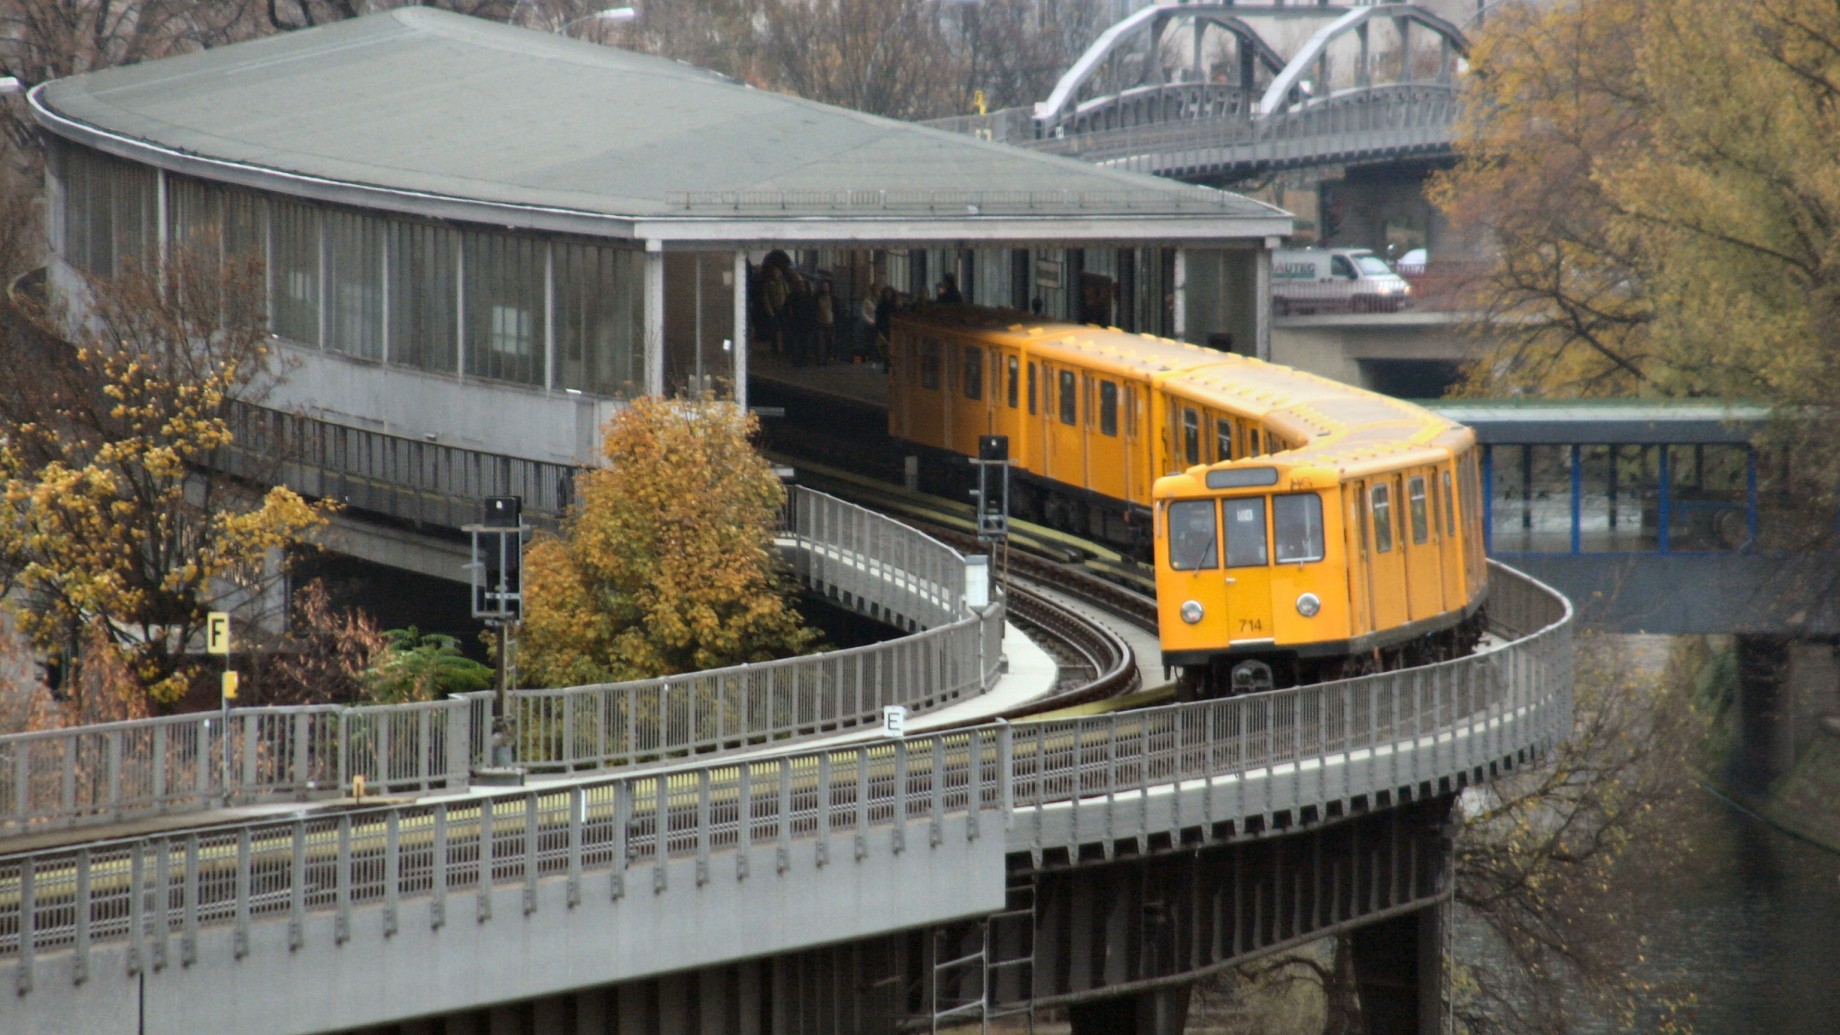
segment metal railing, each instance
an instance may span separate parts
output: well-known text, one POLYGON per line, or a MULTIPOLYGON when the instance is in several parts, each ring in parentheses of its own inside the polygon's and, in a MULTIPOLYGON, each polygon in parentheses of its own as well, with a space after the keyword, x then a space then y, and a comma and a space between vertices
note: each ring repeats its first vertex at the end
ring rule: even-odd
POLYGON ((1284 808, 1317 805, 1439 782, 1552 746, 1567 735, 1570 726, 1572 668, 1571 607, 1564 597, 1525 575, 1492 563, 1490 598, 1491 629, 1515 640, 1505 647, 1428 666, 1275 692, 1019 727, 1013 748, 1015 764, 1005 796, 1020 811, 1038 813, 1061 802, 1074 813, 1068 829, 1088 840, 1144 836, 1143 811, 1130 808, 1152 788, 1201 781, 1215 813, 1201 822, 1234 821, 1284 808), (1357 757, 1386 762, 1361 776, 1350 762, 1357 757), (1248 794, 1244 778, 1257 773, 1266 779, 1257 794, 1248 794))
POLYGON ((405 805, 32 853, 0 860, 0 959, 13 959, 18 992, 31 990, 35 956, 72 951, 82 975, 93 946, 131 941, 130 967, 164 963, 174 941, 187 964, 201 928, 233 926, 243 953, 251 922, 287 917, 297 948, 307 913, 334 913, 347 933, 356 908, 382 907, 386 935, 405 900, 432 899, 438 924, 448 895, 491 887, 524 887, 529 902, 542 878, 568 880, 573 895, 591 875, 618 896, 630 871, 651 869, 653 890, 663 890, 668 860, 694 858, 699 882, 707 880, 714 853, 789 852, 794 844, 926 820, 937 837, 943 818, 989 810, 1003 814, 1012 852, 1037 848, 1045 813, 1071 812, 1070 839, 1086 843, 1144 833, 1151 795, 1206 786, 1201 808, 1175 824, 1192 826, 1266 816, 1283 803, 1327 802, 1406 789, 1452 787, 1462 776, 1527 758, 1565 735, 1571 715, 1571 608, 1564 598, 1530 578, 1496 566, 1490 608, 1497 631, 1525 633, 1488 653, 1420 669, 1259 695, 1026 727, 1001 724, 953 733, 743 762, 715 762, 670 774, 637 775, 460 802, 405 805))
POLYGON ((647 893, 664 890, 667 862, 694 857, 704 883, 712 852, 789 852, 795 839, 864 837, 874 830, 927 821, 936 841, 945 818, 1003 809, 1004 737, 998 729, 989 728, 753 762, 710 765, 678 775, 633 776, 475 799, 376 808, 99 844, 0 859, 0 958, 17 961, 16 994, 31 990, 35 956, 74 951, 84 972, 93 946, 133 941, 136 966, 195 963, 197 933, 202 928, 232 926, 240 954, 247 951, 250 924, 286 917, 297 949, 308 913, 336 914, 339 930, 350 932, 354 909, 383 907, 389 932, 404 901, 432 901, 436 918, 444 918, 448 898, 501 885, 534 889, 541 878, 566 878, 577 896, 590 878, 619 898, 629 871, 653 869, 647 893))
POLYGON ((459 699, 391 706, 342 707, 330 705, 245 708, 230 711, 227 728, 222 713, 201 713, 0 736, 0 834, 125 820, 136 816, 295 800, 341 793, 353 775, 363 774, 377 790, 396 793, 464 786, 468 767, 468 702, 459 699))
MULTIPOLYGON (((792 487, 784 514, 796 564, 813 588, 856 603, 864 612, 918 634, 857 648, 661 679, 554 690, 520 690, 509 696, 515 760, 536 772, 603 769, 878 723, 883 705, 899 704, 919 712, 991 687, 997 677, 1005 609, 997 605, 979 617, 964 609, 965 560, 947 546, 911 528, 803 487, 792 487)), ((383 794, 466 786, 473 762, 485 757, 492 694, 467 694, 436 702, 344 708, 333 706, 245 708, 230 711, 228 765, 221 714, 205 713, 0 737, 0 835, 209 808, 342 795, 355 775, 383 794)))
POLYGON ((1081 131, 1065 128, 1034 140, 1011 140, 1017 146, 1145 172, 1205 168, 1276 168, 1344 160, 1354 157, 1448 150, 1460 103, 1454 86, 1431 83, 1384 85, 1342 92, 1261 118, 1248 114, 1215 114, 1208 106, 1193 105, 1191 115, 1081 131))

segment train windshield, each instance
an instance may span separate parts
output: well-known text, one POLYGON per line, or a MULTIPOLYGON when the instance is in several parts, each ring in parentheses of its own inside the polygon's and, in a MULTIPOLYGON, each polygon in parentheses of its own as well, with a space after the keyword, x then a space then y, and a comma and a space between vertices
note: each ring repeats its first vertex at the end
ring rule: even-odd
POLYGON ((1171 503, 1168 512, 1169 542, 1169 564, 1175 570, 1191 570, 1216 567, 1218 563, 1218 547, 1214 503, 1210 500, 1186 500, 1171 503))
POLYGON ((1315 492, 1274 496, 1272 501, 1277 563, 1296 563, 1318 561, 1324 557, 1324 535, 1321 498, 1315 492))
POLYGON ((1223 500, 1222 505, 1226 531, 1227 565, 1231 567, 1263 566, 1267 564, 1267 553, 1264 497, 1223 500))

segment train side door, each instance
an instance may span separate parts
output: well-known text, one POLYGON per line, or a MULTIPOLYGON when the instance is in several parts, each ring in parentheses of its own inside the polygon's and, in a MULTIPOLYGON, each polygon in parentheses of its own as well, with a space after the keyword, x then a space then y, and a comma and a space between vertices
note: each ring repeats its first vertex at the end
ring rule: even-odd
POLYGON ((1367 481, 1348 482, 1344 489, 1346 519, 1344 529, 1349 575, 1350 605, 1350 636, 1359 636, 1371 631, 1373 614, 1370 534, 1366 515, 1367 481))
POLYGON ((1421 470, 1407 474, 1404 481, 1406 507, 1403 533, 1407 543, 1407 577, 1412 620, 1417 620, 1431 617, 1444 611, 1441 543, 1434 518, 1430 470, 1421 470))
POLYGON ((1438 483, 1437 504, 1439 526, 1443 532, 1441 551, 1445 609, 1456 609, 1464 603, 1462 587, 1462 539, 1458 533, 1456 519, 1456 493, 1451 470, 1447 467, 1435 472, 1438 483))
POLYGON ((1249 645, 1273 641, 1272 584, 1267 506, 1264 495, 1222 499, 1221 511, 1224 540, 1223 555, 1227 632, 1231 645, 1249 645))
POLYGON ((1399 496, 1396 478, 1376 478, 1368 486, 1368 514, 1372 529, 1372 561, 1369 566, 1373 587, 1373 620, 1376 629, 1390 629, 1405 623, 1410 607, 1407 592, 1398 511, 1399 496))

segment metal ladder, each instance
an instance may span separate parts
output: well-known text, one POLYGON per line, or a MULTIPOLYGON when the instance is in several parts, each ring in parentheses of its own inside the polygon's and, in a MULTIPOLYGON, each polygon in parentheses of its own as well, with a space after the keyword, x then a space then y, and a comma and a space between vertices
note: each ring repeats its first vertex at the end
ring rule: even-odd
POLYGON ((1034 1032, 1032 996, 1034 958, 1035 890, 1033 883, 1025 880, 1006 889, 1006 909, 976 923, 975 950, 961 954, 967 928, 955 925, 935 929, 932 934, 931 999, 932 1033, 939 1035, 942 1028, 975 1021, 983 1035, 989 1035, 991 1019, 1026 1015, 1026 1032, 1034 1032), (1019 975, 1016 979, 1022 991, 1021 1005, 998 1009, 993 1001, 998 979, 1010 973, 1019 975), (1014 956, 1004 957, 1001 947, 1005 933, 1014 933, 1018 946, 1014 956), (969 983, 976 992, 954 1000, 948 996, 947 989, 961 989, 969 983))

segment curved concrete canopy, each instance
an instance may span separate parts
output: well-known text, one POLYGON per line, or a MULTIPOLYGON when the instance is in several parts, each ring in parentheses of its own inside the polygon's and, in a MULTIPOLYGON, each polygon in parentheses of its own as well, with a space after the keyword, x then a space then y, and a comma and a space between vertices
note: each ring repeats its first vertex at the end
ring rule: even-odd
POLYGON ((1246 10, 1229 4, 1184 4, 1179 6, 1155 5, 1143 8, 1110 27, 1091 45, 1060 79, 1047 100, 1036 105, 1035 114, 1037 121, 1057 118, 1072 109, 1078 91, 1097 71, 1105 60, 1140 33, 1159 36, 1169 23, 1176 21, 1196 21, 1216 25, 1250 45, 1261 64, 1276 75, 1286 66, 1283 57, 1239 16, 1246 10))
POLYGON ((1317 31, 1274 79, 1256 108, 1256 116, 1268 116, 1283 108, 1298 82, 1335 39, 1360 28, 1371 20, 1379 18, 1418 24, 1447 40, 1458 53, 1467 54, 1467 41, 1460 29, 1448 20, 1415 5, 1400 4, 1355 8, 1317 31))

